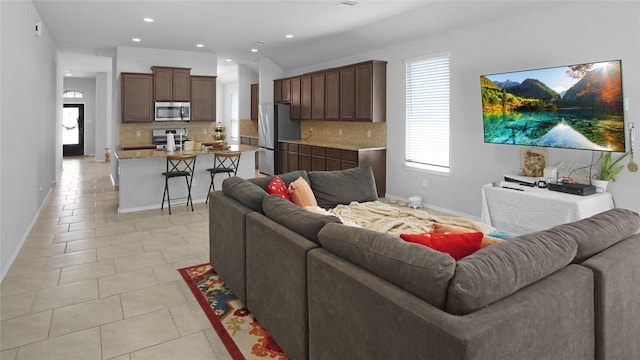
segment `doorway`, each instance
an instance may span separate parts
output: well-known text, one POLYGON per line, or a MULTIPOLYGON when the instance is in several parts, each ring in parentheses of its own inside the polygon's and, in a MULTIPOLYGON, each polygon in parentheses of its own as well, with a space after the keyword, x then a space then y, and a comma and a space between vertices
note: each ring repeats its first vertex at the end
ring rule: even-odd
POLYGON ((80 156, 84 155, 84 104, 64 104, 63 115, 63 156, 80 156))

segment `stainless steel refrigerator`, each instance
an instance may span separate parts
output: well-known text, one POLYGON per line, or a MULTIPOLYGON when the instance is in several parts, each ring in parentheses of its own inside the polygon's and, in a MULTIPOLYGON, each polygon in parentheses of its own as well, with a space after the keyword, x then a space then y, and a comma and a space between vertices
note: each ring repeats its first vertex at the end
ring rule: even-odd
POLYGON ((290 106, 285 104, 280 104, 268 103, 259 105, 258 132, 258 144, 260 148, 258 159, 258 168, 261 173, 272 175, 279 173, 278 162, 278 140, 293 139, 300 139, 300 121, 291 119, 290 114, 290 106))

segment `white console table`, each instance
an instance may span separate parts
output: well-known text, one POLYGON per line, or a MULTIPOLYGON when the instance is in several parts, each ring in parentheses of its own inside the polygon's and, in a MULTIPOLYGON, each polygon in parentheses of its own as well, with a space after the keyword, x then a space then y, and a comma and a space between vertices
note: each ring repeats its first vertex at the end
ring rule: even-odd
POLYGON ((522 191, 499 187, 494 187, 490 183, 482 188, 482 211, 481 220, 499 230, 518 235, 547 229, 554 226, 582 219, 613 208, 613 201, 610 193, 600 193, 584 196, 569 194, 532 187, 520 186, 516 184, 510 185, 504 184, 502 185, 523 189, 522 191))

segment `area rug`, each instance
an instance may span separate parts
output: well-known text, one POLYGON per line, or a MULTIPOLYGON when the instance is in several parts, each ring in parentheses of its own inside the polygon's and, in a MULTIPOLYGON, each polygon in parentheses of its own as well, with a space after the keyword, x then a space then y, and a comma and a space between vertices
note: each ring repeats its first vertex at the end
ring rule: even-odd
POLYGON ((231 356, 234 360, 251 359, 265 359, 288 360, 287 356, 266 331, 254 318, 232 291, 226 288, 224 282, 208 263, 184 268, 178 270, 189 287, 231 356))

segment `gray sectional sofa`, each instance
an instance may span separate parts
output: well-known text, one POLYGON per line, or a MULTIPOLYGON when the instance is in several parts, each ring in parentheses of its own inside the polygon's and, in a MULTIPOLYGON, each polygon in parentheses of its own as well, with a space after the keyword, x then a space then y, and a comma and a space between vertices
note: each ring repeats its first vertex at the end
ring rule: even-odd
MULTIPOLYGON (((594 359, 631 359, 640 357, 640 287, 637 283, 640 278, 640 218, 637 213, 622 209, 613 209, 590 218, 514 238, 482 249, 456 262, 452 257, 417 244, 405 242, 398 237, 341 224, 336 217, 311 213, 279 197, 266 195, 265 188, 271 177, 247 180, 236 178, 225 180, 222 191, 210 193, 210 249, 212 266, 292 359, 594 359)), ((320 206, 328 208, 341 203, 376 200, 375 183, 369 167, 340 171, 307 172, 301 171, 279 175, 287 184, 301 176, 308 181, 320 206)))

